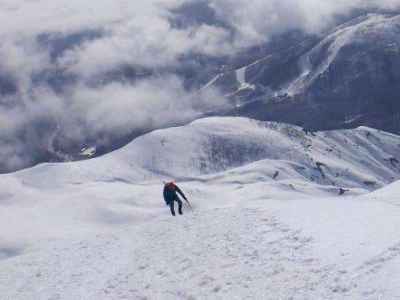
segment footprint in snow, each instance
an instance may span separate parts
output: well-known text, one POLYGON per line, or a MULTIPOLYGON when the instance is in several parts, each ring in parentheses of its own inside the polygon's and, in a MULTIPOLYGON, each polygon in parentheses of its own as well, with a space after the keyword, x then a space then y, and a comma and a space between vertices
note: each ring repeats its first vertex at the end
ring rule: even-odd
POLYGON ((201 280, 199 284, 200 287, 203 287, 211 283, 212 282, 213 282, 216 280, 212 277, 208 276, 204 276, 201 280))
POLYGON ((217 293, 223 288, 219 285, 218 285, 214 287, 212 291, 215 293, 217 293))

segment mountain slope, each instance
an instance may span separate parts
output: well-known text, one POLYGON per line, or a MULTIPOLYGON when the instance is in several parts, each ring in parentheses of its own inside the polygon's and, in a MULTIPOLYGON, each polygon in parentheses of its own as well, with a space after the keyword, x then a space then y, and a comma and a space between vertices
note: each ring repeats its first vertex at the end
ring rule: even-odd
POLYGON ((308 133, 299 127, 271 122, 261 122, 244 118, 223 118, 215 117, 197 120, 186 126, 155 131, 136 139, 124 148, 103 157, 78 163, 54 164, 44 164, 34 168, 18 172, 10 177, 16 177, 28 184, 49 187, 87 181, 111 181, 124 178, 128 181, 132 181, 165 178, 185 178, 216 173, 243 166, 255 162, 264 163, 272 174, 277 170, 267 165, 272 160, 286 172, 292 171, 304 180, 313 180, 325 184, 335 184, 353 187, 366 187, 366 181, 376 182, 375 188, 382 186, 398 178, 400 169, 398 151, 400 140, 399 136, 368 128, 362 127, 358 129, 308 133))
POLYGON ((196 121, 187 126, 155 131, 136 140, 124 148, 103 157, 87 161, 61 164, 46 164, 12 174, 1 176, 0 185, 0 288, 0 295, 12 299, 177 299, 223 299, 227 298, 290 299, 375 299, 381 295, 391 299, 400 291, 394 274, 399 271, 398 228, 400 211, 394 202, 398 184, 370 195, 365 192, 400 178, 396 158, 400 137, 368 128, 327 132, 306 135, 301 128, 283 124, 262 122, 241 118, 208 118, 196 121), (185 207, 183 216, 172 218, 162 199, 162 180, 176 178, 194 206, 194 212, 185 207), (339 196, 341 186, 348 191, 339 196))
POLYGON ((363 125, 396 133, 400 132, 398 97, 400 93, 399 53, 400 45, 400 16, 396 14, 367 14, 340 25, 317 38, 312 36, 304 36, 302 40, 292 41, 284 48, 261 57, 254 58, 250 63, 220 74, 208 84, 220 87, 224 94, 238 105, 229 113, 264 120, 286 122, 317 130, 352 128, 363 125))
POLYGON ((13 299, 146 299, 241 299, 245 298, 270 299, 376 299, 380 297, 393 300, 399 292, 398 279, 400 253, 398 235, 396 229, 399 225, 399 208, 376 201, 364 201, 351 197, 340 199, 335 198, 303 199, 292 195, 280 201, 266 198, 248 203, 242 197, 242 203, 236 207, 203 210, 175 219, 165 216, 137 226, 125 224, 110 232, 99 232, 91 235, 45 241, 32 247, 28 253, 1 261, 0 282, 1 295, 13 299))

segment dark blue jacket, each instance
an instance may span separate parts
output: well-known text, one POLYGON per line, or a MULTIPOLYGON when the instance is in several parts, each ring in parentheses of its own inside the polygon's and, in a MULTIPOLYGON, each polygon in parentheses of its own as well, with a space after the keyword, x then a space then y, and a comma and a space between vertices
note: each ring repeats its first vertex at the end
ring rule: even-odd
POLYGON ((169 183, 165 184, 163 192, 164 199, 167 205, 169 205, 172 201, 179 200, 179 198, 177 194, 178 193, 186 200, 187 200, 186 196, 184 194, 180 189, 178 186, 173 183, 169 183))

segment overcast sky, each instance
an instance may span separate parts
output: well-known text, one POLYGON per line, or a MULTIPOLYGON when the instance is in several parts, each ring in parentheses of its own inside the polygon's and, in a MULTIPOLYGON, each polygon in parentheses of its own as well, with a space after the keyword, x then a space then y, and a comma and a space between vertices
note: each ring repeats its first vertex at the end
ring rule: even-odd
POLYGON ((182 28, 171 25, 172 11, 190 0, 149 0, 143 1, 121 0, 99 0, 93 1, 71 0, 0 0, 0 80, 6 78, 17 84, 17 94, 0 97, 0 161, 6 161, 11 168, 17 168, 25 165, 31 161, 34 150, 52 143, 51 134, 41 134, 47 123, 57 123, 52 132, 61 132, 67 138, 78 141, 85 135, 95 135, 99 132, 121 135, 128 133, 133 129, 148 126, 162 126, 173 120, 189 120, 202 112, 225 104, 225 100, 215 91, 208 91, 207 95, 185 90, 181 79, 172 74, 166 74, 161 77, 147 79, 136 83, 112 82, 94 86, 86 84, 93 78, 126 65, 147 68, 164 68, 175 65, 183 54, 196 53, 212 56, 229 55, 240 49, 266 41, 274 34, 293 29, 298 29, 317 34, 328 28, 334 21, 336 15, 349 13, 352 9, 376 7, 384 9, 400 8, 400 0, 209 0, 208 5, 220 21, 227 26, 199 23, 182 28), (78 79, 75 83, 62 93, 53 90, 45 84, 38 84, 35 78, 40 74, 57 70, 78 79), (81 33, 94 33, 54 58, 50 47, 38 37, 49 36, 53 39, 81 33))

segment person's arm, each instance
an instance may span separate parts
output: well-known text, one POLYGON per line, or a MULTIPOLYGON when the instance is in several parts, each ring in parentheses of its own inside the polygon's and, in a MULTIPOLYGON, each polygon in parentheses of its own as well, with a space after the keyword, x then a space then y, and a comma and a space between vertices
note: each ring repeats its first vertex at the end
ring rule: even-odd
POLYGON ((176 187, 176 191, 186 200, 187 200, 186 196, 184 194, 181 189, 177 186, 174 187, 176 187))
POLYGON ((167 189, 168 188, 164 187, 163 192, 163 196, 166 204, 168 205, 167 194, 167 189))

